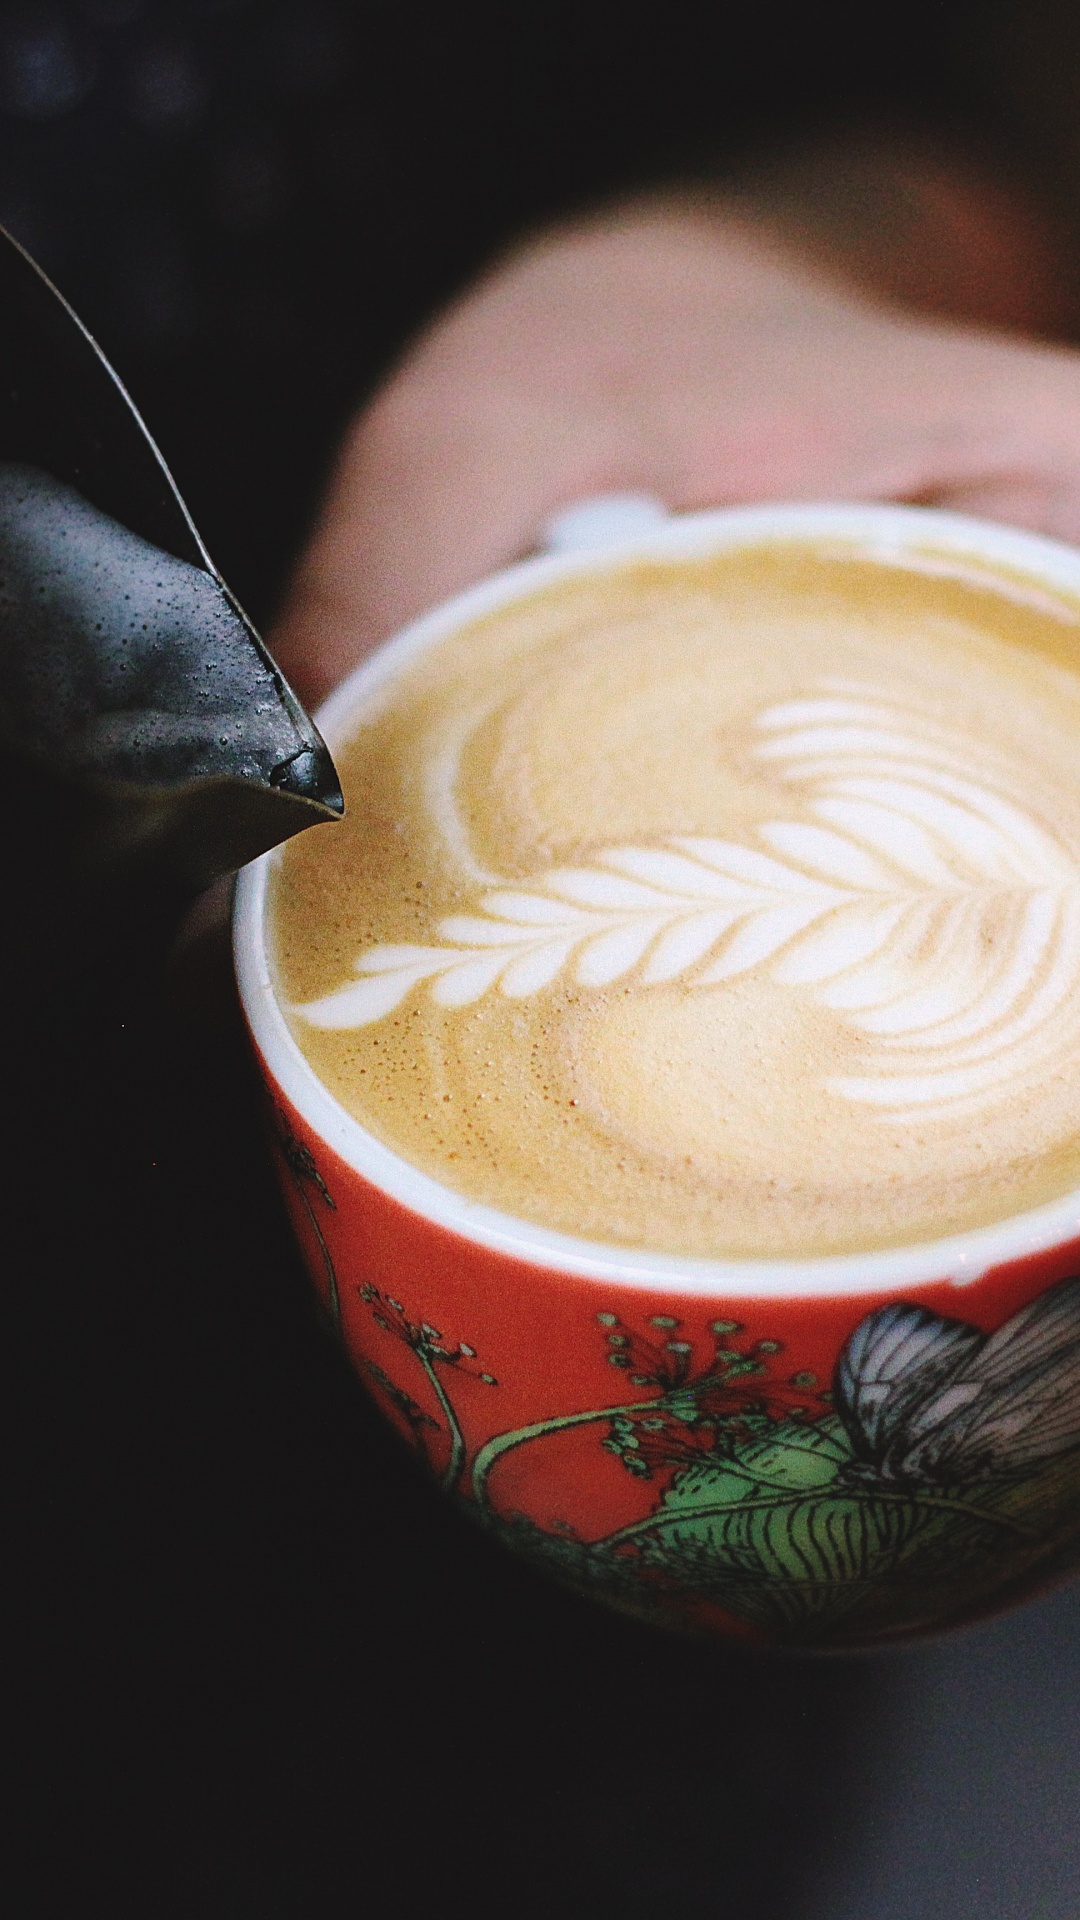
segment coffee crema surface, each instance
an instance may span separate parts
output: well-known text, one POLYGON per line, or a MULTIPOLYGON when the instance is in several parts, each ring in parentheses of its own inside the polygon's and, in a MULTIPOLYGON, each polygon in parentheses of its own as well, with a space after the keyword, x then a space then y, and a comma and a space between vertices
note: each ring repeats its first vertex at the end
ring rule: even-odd
POLYGON ((362 703, 338 759, 349 811, 344 825, 290 842, 274 860, 270 916, 275 986, 296 1040, 326 1087, 367 1129, 417 1167, 471 1198, 548 1228, 609 1244, 701 1256, 798 1257, 898 1246, 994 1222, 1080 1188, 1080 606, 1035 584, 950 556, 774 540, 712 558, 612 565, 517 600, 414 656, 362 703))

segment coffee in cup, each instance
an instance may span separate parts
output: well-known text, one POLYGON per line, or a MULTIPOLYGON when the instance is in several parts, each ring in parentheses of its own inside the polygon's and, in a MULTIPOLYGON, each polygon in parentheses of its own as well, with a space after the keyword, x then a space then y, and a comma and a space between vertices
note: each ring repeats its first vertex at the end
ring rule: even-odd
POLYGON ((318 716, 343 773, 350 817, 247 868, 239 883, 236 946, 241 994, 268 1092, 284 1192, 316 1286, 367 1386, 446 1491, 506 1545, 578 1590, 660 1623, 803 1647, 867 1645, 960 1622, 1063 1576, 1080 1557, 1080 557, 1061 546, 950 516, 899 508, 766 506, 635 530, 630 546, 532 560, 429 615, 359 668, 318 716))
POLYGON ((1080 610, 1063 596, 971 562, 776 538, 713 557, 609 566, 545 588, 473 622, 403 669, 362 706, 339 756, 350 816, 342 830, 294 841, 277 866, 271 905, 276 966, 293 1033, 320 1078, 346 1109, 403 1157, 473 1200, 566 1234, 671 1254, 799 1258, 899 1246, 989 1224, 1080 1187, 1080 610))

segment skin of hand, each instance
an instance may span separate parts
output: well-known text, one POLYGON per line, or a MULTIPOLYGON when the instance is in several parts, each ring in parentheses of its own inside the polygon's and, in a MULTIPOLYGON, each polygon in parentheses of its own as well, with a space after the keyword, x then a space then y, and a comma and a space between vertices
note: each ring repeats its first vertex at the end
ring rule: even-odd
POLYGON ((1080 540, 1080 353, 919 314, 868 295, 743 205, 704 197, 634 203, 553 230, 521 244, 458 299, 411 347, 349 431, 313 537, 295 575, 272 645, 302 697, 314 704, 376 643, 429 606, 534 548, 541 526, 559 508, 593 494, 631 490, 655 494, 675 511, 773 499, 897 500, 942 505, 1072 540, 1080 540))

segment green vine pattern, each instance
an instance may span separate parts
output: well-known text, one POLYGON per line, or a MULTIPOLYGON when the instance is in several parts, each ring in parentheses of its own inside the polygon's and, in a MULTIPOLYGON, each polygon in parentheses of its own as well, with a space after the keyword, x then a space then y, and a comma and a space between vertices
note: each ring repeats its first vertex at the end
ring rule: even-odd
MULTIPOLYGON (((494 1435, 471 1458, 455 1403, 455 1381, 467 1375, 490 1390, 499 1386, 470 1343, 444 1333, 371 1283, 356 1291, 377 1326, 402 1346, 430 1389, 432 1412, 372 1359, 360 1359, 370 1385, 397 1414, 440 1484, 507 1544, 570 1586, 644 1618, 693 1629, 733 1618, 759 1637, 794 1646, 860 1644, 948 1624, 1071 1570, 1080 1560, 1080 1281, 1074 1278, 1040 1296, 993 1334, 901 1301, 867 1314, 848 1339, 828 1383, 785 1366, 783 1345, 730 1319, 714 1319, 698 1334, 673 1315, 654 1315, 637 1328, 607 1309, 595 1314, 594 1334, 613 1373, 611 1403, 552 1416, 494 1435), (656 1491, 647 1514, 590 1541, 563 1520, 546 1526, 499 1503, 500 1466, 510 1454, 585 1428, 630 1477, 656 1491)), ((327 1270, 332 1314, 340 1325, 339 1285, 313 1203, 335 1205, 306 1150, 282 1143, 287 1165, 304 1201, 327 1270)))
MULTIPOLYGON (((784 1373, 781 1342, 751 1339, 734 1320, 712 1321, 705 1355, 674 1316, 654 1316, 638 1331, 609 1311, 596 1316, 607 1357, 638 1397, 548 1418, 494 1436, 469 1461, 444 1374, 476 1360, 474 1349, 409 1320, 403 1307, 367 1285, 360 1293, 381 1326, 407 1344, 430 1381, 443 1417, 441 1484, 464 1498, 489 1529, 558 1578, 629 1612, 672 1625, 701 1626, 714 1608, 767 1638, 793 1645, 857 1644, 962 1618, 1032 1578, 1051 1578, 1072 1568, 1080 1545, 1080 1282, 1055 1288, 995 1337, 903 1304, 868 1315, 849 1341, 827 1390, 809 1372, 784 1373), (498 1466, 511 1452, 586 1426, 634 1479, 655 1483, 658 1496, 647 1514, 597 1540, 584 1540, 565 1522, 546 1530, 528 1516, 499 1510, 498 1466)), ((419 1409, 405 1415, 416 1434, 419 1409)))

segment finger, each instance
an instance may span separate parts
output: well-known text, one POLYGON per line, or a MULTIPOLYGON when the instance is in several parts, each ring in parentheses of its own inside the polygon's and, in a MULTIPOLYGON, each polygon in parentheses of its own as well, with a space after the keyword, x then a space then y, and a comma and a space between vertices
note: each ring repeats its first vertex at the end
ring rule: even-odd
MULTIPOLYGON (((376 644, 422 611, 529 550, 548 503, 559 506, 572 485, 573 457, 559 451, 551 418, 518 394, 479 393, 448 408, 443 397, 425 408, 423 391, 407 395, 408 407, 386 407, 362 421, 347 443, 316 531, 298 569, 273 638, 274 652, 304 699, 319 699, 376 644)), ((588 478, 576 491, 590 491, 588 478)))
POLYGON ((1004 472, 933 487, 915 497, 915 504, 937 507, 1008 525, 1072 543, 1080 542, 1080 459, 1074 469, 1056 466, 1045 471, 1004 472))

